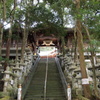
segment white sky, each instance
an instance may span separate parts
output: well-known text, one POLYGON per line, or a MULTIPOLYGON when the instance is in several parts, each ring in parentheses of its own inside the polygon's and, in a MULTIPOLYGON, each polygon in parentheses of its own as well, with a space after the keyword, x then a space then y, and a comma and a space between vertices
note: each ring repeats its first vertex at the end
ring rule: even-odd
MULTIPOLYGON (((34 0, 34 4, 37 4, 39 2, 36 0, 34 0)), ((39 0, 40 3, 44 2, 42 1, 44 0, 39 0)))
POLYGON ((11 27, 10 22, 8 25, 7 22, 4 22, 4 28, 7 29, 11 27))

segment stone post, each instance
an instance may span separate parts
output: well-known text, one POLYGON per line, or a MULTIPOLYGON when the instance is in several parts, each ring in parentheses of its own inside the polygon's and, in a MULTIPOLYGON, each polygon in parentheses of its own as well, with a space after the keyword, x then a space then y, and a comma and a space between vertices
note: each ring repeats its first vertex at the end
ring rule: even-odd
POLYGON ((21 84, 19 84, 18 91, 17 100, 21 100, 22 96, 22 88, 21 84))
POLYGON ((68 83, 67 90, 67 96, 68 100, 71 100, 71 88, 69 84, 68 83))

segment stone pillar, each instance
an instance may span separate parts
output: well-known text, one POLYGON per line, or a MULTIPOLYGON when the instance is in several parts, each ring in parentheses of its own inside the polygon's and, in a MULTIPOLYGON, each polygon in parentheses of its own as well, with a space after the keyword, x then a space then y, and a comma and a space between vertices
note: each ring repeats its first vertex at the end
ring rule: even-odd
POLYGON ((22 88, 21 84, 19 84, 18 91, 17 100, 22 100, 22 88))
POLYGON ((71 88, 69 84, 68 83, 67 90, 67 96, 68 100, 72 100, 71 97, 71 88))

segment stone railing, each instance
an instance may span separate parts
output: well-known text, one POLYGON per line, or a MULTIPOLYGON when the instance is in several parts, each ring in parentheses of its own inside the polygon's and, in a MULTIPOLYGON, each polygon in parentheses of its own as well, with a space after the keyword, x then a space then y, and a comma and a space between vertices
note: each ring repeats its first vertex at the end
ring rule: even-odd
POLYGON ((61 66, 59 62, 58 58, 55 58, 58 69, 61 79, 65 93, 65 94, 67 98, 67 83, 64 75, 62 71, 61 66))

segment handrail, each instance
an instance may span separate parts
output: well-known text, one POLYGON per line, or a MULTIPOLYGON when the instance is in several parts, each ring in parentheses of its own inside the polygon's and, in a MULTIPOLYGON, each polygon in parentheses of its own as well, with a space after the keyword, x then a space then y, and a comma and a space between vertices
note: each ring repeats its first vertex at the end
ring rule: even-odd
POLYGON ((66 97, 67 97, 67 83, 64 75, 62 71, 61 66, 59 62, 59 59, 56 57, 55 59, 58 69, 60 76, 63 86, 66 97))
POLYGON ((23 84, 22 87, 22 100, 23 100, 27 90, 29 85, 31 81, 35 71, 38 63, 40 59, 38 56, 35 62, 33 66, 32 64, 31 71, 33 72, 28 74, 28 78, 27 79, 29 80, 26 80, 27 82, 24 81, 24 83, 25 83, 27 84, 23 84))
POLYGON ((47 81, 48 69, 48 56, 47 56, 46 69, 45 79, 44 90, 44 100, 46 100, 46 93, 47 81))

